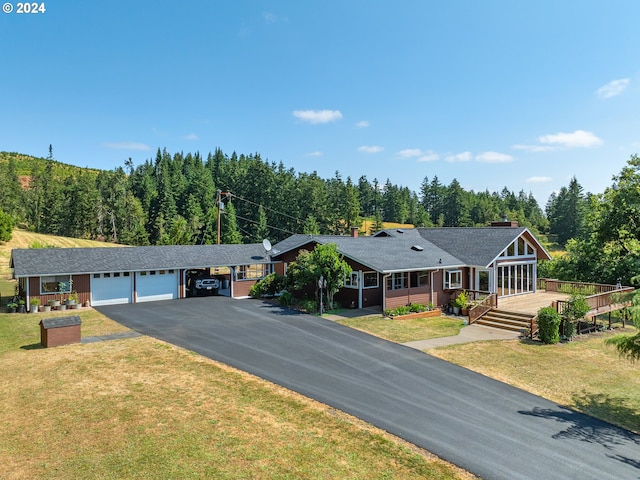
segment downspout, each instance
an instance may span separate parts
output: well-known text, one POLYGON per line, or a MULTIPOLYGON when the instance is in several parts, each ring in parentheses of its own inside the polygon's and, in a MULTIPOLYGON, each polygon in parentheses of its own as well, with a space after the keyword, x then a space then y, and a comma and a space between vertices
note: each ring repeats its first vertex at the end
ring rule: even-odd
POLYGON ((230 267, 230 298, 234 298, 234 294, 235 272, 235 267, 230 267))
POLYGON ((431 303, 433 303, 434 297, 433 277, 435 273, 437 273, 441 270, 439 269, 431 271, 430 286, 430 299, 431 303))
POLYGON ((25 304, 30 307, 30 284, 29 277, 27 277, 25 283, 25 291, 26 297, 25 304))
POLYGON ((382 307, 383 315, 386 310, 386 280, 391 274, 388 273, 383 275, 382 283, 383 283, 382 287, 383 295, 383 300, 382 307))
POLYGON ((363 308, 363 272, 360 270, 358 273, 358 308, 361 309, 363 308))

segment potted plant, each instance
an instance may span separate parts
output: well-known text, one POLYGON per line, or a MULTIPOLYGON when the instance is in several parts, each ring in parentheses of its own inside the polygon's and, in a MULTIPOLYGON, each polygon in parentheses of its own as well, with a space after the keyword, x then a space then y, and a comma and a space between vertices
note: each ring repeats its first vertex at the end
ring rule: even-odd
POLYGON ((461 309, 466 309, 469 303, 467 293, 464 291, 459 293, 457 297, 452 301, 453 313, 459 315, 461 309))
POLYGON ((20 298, 18 301, 18 313, 25 313, 25 303, 26 303, 24 299, 20 298))
POLYGON ((48 302, 49 306, 54 308, 60 306, 60 300, 54 299, 47 300, 49 301, 48 302))
POLYGON ((33 313, 37 313, 40 303, 41 303, 39 298, 31 298, 30 301, 30 312, 33 313))
POLYGON ((19 305, 15 302, 9 302, 7 305, 7 307, 10 313, 16 313, 18 306, 19 305))
POLYGON ((49 312, 51 311, 51 307, 50 303, 51 303, 50 301, 49 304, 45 305, 40 305, 39 310, 39 311, 44 312, 49 312))
POLYGON ((78 295, 76 291, 74 289, 74 291, 70 293, 64 303, 68 306, 72 306, 77 304, 78 299, 78 295))

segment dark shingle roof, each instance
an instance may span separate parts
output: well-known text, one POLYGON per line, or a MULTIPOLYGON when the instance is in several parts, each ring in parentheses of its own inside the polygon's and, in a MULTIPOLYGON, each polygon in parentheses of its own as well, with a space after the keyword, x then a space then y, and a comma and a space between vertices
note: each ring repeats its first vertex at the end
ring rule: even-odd
POLYGON ((527 238, 534 243, 539 252, 539 258, 547 258, 547 254, 542 247, 528 231, 525 227, 443 227, 441 228, 420 228, 416 229, 420 236, 426 240, 446 250, 463 261, 465 265, 487 267, 517 238, 521 235, 526 234, 527 238))
POLYGON ((310 235, 293 235, 274 246, 274 255, 296 249, 312 241, 319 243, 335 243, 342 254, 377 271, 385 273, 389 272, 467 266, 488 267, 508 245, 521 235, 525 235, 538 249, 538 258, 548 258, 548 254, 525 227, 451 227, 439 228, 387 229, 372 237, 361 236, 356 238, 350 236, 310 235))
POLYGON ((122 271, 137 271, 188 268, 200 268, 218 266, 233 266, 247 264, 270 263, 270 258, 266 255, 262 243, 241 245, 162 246, 107 248, 62 248, 40 249, 16 249, 12 251, 11 264, 15 277, 38 276, 60 274, 74 274, 122 271))
POLYGON ((459 259, 420 237, 412 228, 408 234, 395 237, 362 237, 319 235, 315 236, 305 235, 295 235, 279 243, 274 246, 274 255, 293 250, 312 241, 322 244, 334 243, 342 254, 351 259, 380 272, 411 271, 465 265, 459 259), (422 250, 411 248, 416 245, 421 246, 422 250))

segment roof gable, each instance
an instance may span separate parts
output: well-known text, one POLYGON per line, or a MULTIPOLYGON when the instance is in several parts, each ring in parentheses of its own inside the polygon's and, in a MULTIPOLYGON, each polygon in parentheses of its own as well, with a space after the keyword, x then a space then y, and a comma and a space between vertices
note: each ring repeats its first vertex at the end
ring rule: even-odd
POLYGON ((466 265, 488 267, 514 240, 523 235, 536 249, 538 253, 538 258, 549 259, 550 257, 544 248, 530 232, 526 227, 442 227, 438 228, 418 228, 420 236, 445 249, 453 255, 463 260, 466 265))

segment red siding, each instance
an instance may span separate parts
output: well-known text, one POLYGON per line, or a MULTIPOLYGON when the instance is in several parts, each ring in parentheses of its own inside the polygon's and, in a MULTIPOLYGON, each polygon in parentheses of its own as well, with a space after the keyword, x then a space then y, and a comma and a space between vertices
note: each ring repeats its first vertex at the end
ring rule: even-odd
MULTIPOLYGON (((78 295, 78 304, 83 305, 86 301, 90 301, 90 274, 83 274, 81 275, 72 275, 72 290, 76 291, 78 295)), ((28 277, 30 299, 36 298, 40 299, 41 305, 47 305, 49 300, 60 300, 60 294, 40 294, 40 277, 28 277)), ((61 296, 66 297, 66 293, 61 296)))
POLYGON ((243 281, 233 281, 233 297, 236 298, 241 297, 245 297, 249 296, 250 288, 258 282, 254 280, 245 280, 243 281))

